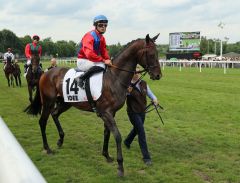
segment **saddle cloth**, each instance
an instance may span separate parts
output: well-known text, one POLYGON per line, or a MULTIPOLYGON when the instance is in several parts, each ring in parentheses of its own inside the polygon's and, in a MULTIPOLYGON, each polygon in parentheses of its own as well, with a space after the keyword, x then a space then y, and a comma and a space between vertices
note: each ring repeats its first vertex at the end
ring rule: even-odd
MULTIPOLYGON (((77 84, 78 83, 74 80, 77 76, 78 77, 84 73, 82 72, 76 72, 75 69, 71 69, 69 70, 68 70, 64 77, 62 88, 64 99, 65 102, 79 102, 88 101, 87 98, 86 94, 85 89, 80 88, 77 84)), ((102 86, 103 72, 101 72, 93 75, 90 79, 90 88, 93 100, 96 101, 101 95, 102 90, 102 86)))

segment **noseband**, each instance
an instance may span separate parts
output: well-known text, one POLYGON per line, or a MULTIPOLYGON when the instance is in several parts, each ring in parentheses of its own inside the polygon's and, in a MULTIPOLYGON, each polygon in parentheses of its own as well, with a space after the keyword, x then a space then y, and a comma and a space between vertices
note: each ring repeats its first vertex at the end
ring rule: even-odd
MULTIPOLYGON (((140 61, 143 57, 144 59, 144 53, 145 55, 146 60, 148 60, 148 54, 147 49, 150 48, 154 47, 154 45, 148 45, 141 49, 142 51, 143 49, 140 59, 140 61)), ((158 65, 148 66, 146 64, 145 69, 148 73, 150 69, 150 68, 154 68, 159 66, 158 65)))

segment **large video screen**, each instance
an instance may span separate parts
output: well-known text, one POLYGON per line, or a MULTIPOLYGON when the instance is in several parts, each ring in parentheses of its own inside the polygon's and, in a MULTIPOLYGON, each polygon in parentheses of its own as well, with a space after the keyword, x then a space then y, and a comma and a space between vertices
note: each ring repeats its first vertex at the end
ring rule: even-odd
POLYGON ((199 51, 200 49, 200 32, 177 32, 175 33, 170 33, 169 36, 169 50, 172 51, 185 51, 183 50, 190 51, 199 51))

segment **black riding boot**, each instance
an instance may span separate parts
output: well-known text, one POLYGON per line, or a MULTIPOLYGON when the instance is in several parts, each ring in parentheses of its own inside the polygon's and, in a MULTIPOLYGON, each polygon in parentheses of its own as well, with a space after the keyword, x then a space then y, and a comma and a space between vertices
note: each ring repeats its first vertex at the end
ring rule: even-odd
POLYGON ((24 64, 24 73, 28 73, 27 72, 28 65, 26 64, 24 64))
POLYGON ((42 73, 42 66, 40 64, 37 69, 37 73, 40 74, 42 73))
POLYGON ((98 73, 105 70, 103 69, 105 68, 103 68, 99 66, 94 66, 92 67, 83 74, 77 78, 74 79, 76 80, 78 85, 80 88, 84 88, 84 84, 86 79, 90 78, 93 74, 98 73))

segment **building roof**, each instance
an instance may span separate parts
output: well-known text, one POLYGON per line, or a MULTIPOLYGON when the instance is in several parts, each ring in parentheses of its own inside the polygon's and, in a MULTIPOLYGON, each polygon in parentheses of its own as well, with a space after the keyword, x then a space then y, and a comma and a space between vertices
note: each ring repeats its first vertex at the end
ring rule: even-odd
POLYGON ((224 57, 228 57, 232 58, 236 57, 240 57, 240 54, 234 52, 230 52, 222 55, 224 57))

